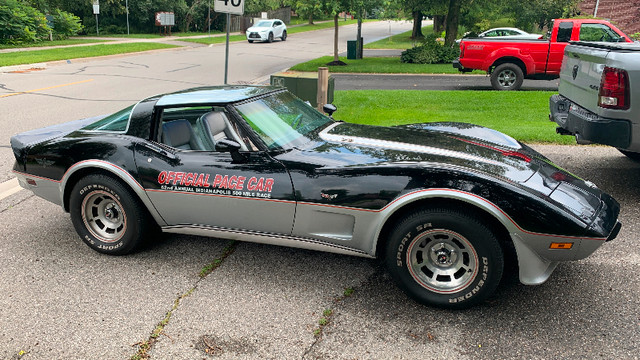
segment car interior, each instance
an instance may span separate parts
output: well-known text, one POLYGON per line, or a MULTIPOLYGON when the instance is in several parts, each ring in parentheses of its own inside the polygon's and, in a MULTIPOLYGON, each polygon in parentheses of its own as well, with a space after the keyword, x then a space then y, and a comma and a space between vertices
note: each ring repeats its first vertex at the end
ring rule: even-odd
POLYGON ((238 129, 232 124, 223 108, 209 107, 190 107, 188 108, 172 108, 163 110, 161 125, 159 129, 159 134, 160 142, 169 146, 182 150, 193 150, 216 151, 216 143, 224 139, 232 140, 238 142, 241 150, 246 151, 247 145, 238 134, 238 129))

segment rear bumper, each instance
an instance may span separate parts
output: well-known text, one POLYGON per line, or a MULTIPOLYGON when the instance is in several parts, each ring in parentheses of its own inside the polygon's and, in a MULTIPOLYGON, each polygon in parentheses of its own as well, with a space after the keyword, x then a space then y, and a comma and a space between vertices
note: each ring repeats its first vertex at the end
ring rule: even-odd
POLYGON ((595 143, 613 146, 619 148, 625 149, 629 147, 631 143, 631 134, 632 130, 630 121, 622 119, 618 119, 604 118, 581 107, 559 94, 556 94, 550 97, 550 120, 558 124, 557 132, 564 135, 574 135, 578 143, 582 144, 595 143))

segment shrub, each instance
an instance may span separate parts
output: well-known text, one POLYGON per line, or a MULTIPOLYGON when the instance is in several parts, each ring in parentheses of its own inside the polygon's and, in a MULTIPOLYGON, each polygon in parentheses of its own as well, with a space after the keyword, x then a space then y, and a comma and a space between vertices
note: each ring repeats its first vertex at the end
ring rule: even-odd
POLYGON ((77 35, 83 28, 80 21, 80 18, 70 13, 56 9, 53 14, 53 34, 55 38, 59 40, 68 38, 68 37, 77 35))
POLYGON ((47 37, 51 29, 47 25, 45 16, 39 11, 17 0, 3 0, 0 4, 0 43, 5 44, 17 44, 34 42, 39 41, 47 37))
POLYGON ((438 42, 435 34, 430 34, 426 36, 421 45, 403 51, 401 55, 401 61, 405 63, 427 64, 444 63, 450 63, 459 56, 459 49, 457 46, 449 47, 443 45, 438 42))

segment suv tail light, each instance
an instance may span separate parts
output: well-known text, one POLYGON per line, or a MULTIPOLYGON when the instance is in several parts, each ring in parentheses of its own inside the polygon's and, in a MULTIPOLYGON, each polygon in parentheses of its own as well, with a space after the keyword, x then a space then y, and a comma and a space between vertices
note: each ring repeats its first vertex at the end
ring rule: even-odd
POLYGON ((465 47, 466 49, 466 45, 463 41, 460 46, 461 50, 460 52, 460 56, 458 56, 462 59, 464 57, 465 47))
POLYGON ((605 67, 602 74, 598 99, 598 106, 605 108, 614 109, 626 110, 630 108, 629 96, 629 79, 628 74, 625 70, 609 67, 605 67))

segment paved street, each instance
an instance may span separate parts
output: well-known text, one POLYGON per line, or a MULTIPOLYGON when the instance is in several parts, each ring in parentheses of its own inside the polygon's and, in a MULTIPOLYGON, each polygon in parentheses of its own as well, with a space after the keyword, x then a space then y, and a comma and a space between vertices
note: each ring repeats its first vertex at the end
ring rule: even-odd
MULTIPOLYGON (((640 231, 640 166, 609 147, 534 145, 537 150, 572 172, 594 182, 621 202, 623 227, 619 237, 585 260, 561 264, 546 284, 529 288, 508 277, 488 303, 466 311, 445 311, 416 304, 395 287, 387 274, 374 260, 309 251, 191 236, 165 234, 134 255, 115 257, 97 254, 81 242, 73 228, 69 216, 59 207, 22 190, 0 200, 0 326, 0 359, 127 359, 135 355, 143 344, 151 344, 148 354, 153 359, 591 359, 637 359, 640 352, 640 274, 640 251, 636 234, 640 231), (218 262, 219 266, 205 278, 199 275, 204 267, 218 262)), ((0 183, 11 178, 12 155, 7 139, 16 132, 117 110, 146 96, 190 87, 222 82, 223 46, 173 50, 60 64, 41 71, 0 75, 0 124, 0 183)), ((331 52, 330 30, 292 35, 287 41, 270 44, 233 43, 230 82, 263 82, 268 74, 331 52)), ((365 23, 365 41, 376 39, 389 32, 389 24, 365 23)), ((354 25, 341 30, 343 45, 355 32, 354 25)), ((392 32, 404 32, 411 24, 393 23, 392 32)))

